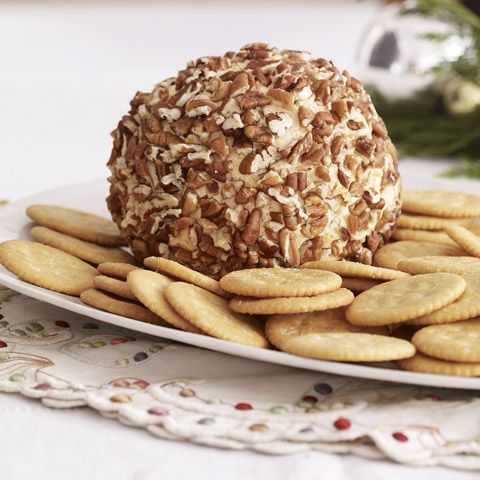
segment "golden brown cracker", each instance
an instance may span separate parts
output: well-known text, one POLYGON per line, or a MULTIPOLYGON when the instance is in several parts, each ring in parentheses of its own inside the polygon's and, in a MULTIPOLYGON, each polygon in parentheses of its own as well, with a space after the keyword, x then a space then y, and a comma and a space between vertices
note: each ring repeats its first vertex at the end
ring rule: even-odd
POLYGON ((114 247, 106 247, 82 240, 76 238, 56 231, 46 227, 36 226, 30 230, 31 236, 37 241, 44 244, 66 252, 90 263, 97 265, 104 262, 110 261, 112 262, 135 263, 133 256, 120 248, 114 247))
POLYGON ((169 326, 159 317, 139 304, 116 298, 108 294, 96 289, 91 288, 82 292, 80 296, 81 301, 88 305, 107 312, 145 322, 162 326, 169 326))
POLYGON ((185 282, 190 283, 213 293, 223 296, 227 296, 225 291, 221 287, 218 281, 199 272, 193 270, 177 262, 159 257, 149 257, 144 260, 145 266, 166 275, 185 282))
POLYGON ((397 361, 401 369, 419 373, 426 373, 456 376, 480 376, 480 363, 465 363, 446 361, 427 356, 417 352, 413 357, 397 361))
POLYGON ((236 296, 230 301, 230 305, 233 310, 240 313, 257 314, 305 313, 315 311, 320 311, 347 305, 352 302, 354 297, 351 291, 340 288, 334 291, 315 296, 307 297, 289 297, 267 298, 262 299, 251 297, 236 296))
POLYGON ((450 226, 445 229, 445 231, 450 238, 458 244, 458 246, 462 248, 471 255, 475 257, 480 258, 480 238, 472 232, 466 228, 462 226, 457 225, 455 226, 450 226))
POLYGON ((342 281, 340 276, 328 271, 279 268, 260 268, 235 271, 228 274, 220 280, 220 285, 225 291, 239 295, 245 296, 262 297, 266 298, 292 296, 291 297, 316 295, 332 291, 340 288, 342 281))
POLYGON ((27 215, 38 224, 68 235, 87 241, 107 246, 116 246, 125 245, 125 240, 119 235, 119 231, 117 227, 111 220, 89 213, 84 212, 74 209, 51 205, 31 205, 26 210, 27 215))
POLYGON ((141 269, 134 265, 125 263, 117 262, 105 262, 98 265, 97 268, 98 272, 104 275, 121 279, 126 280, 128 275, 131 271, 141 269))
POLYGON ((90 288, 97 273, 96 269, 87 263, 63 251, 35 242, 20 240, 11 240, 0 243, 0 263, 7 269, 25 281, 47 289, 62 293, 78 296, 84 290, 90 288))
POLYGON ((402 209, 405 211, 425 215, 450 218, 471 218, 480 216, 480 195, 467 194, 462 192, 437 190, 429 190, 420 191, 416 191, 407 191, 403 192, 402 203, 402 209))
POLYGON ((128 274, 127 283, 128 286, 138 300, 147 308, 170 324, 185 331, 196 333, 202 332, 192 324, 176 313, 165 299, 165 290, 169 285, 173 283, 171 279, 161 274, 147 270, 137 269, 128 274))
POLYGON ((403 272, 385 268, 362 264, 357 262, 342 260, 344 261, 332 260, 320 260, 318 261, 308 262, 301 266, 302 268, 311 269, 319 269, 333 272, 342 276, 367 278, 381 280, 392 280, 409 276, 403 272))
POLYGON ((269 346, 268 342, 265 336, 263 323, 255 318, 234 312, 230 308, 227 300, 197 286, 182 282, 174 282, 165 289, 165 297, 168 302, 179 315, 198 328, 211 336, 236 343, 265 348, 269 346))
POLYGON ((408 277, 387 282, 372 288, 358 295, 346 311, 346 317, 349 322, 355 325, 366 326, 388 325, 403 322, 431 312, 451 303, 461 296, 465 290, 467 284, 462 277, 449 273, 435 273, 408 277))
POLYGON ((436 325, 425 327, 416 332, 412 338, 412 342, 420 352, 431 357, 456 362, 473 362, 480 363, 480 318, 443 325, 436 325))
POLYGON ((419 257, 428 255, 441 256, 458 256, 465 255, 465 251, 459 247, 444 245, 433 243, 410 241, 400 241, 385 245, 378 250, 374 256, 374 261, 375 265, 386 268, 397 270, 399 262, 406 259, 419 257))
POLYGON ((108 293, 116 295, 120 297, 128 299, 128 300, 137 301, 137 299, 134 295, 130 290, 126 282, 121 280, 116 279, 103 275, 99 275, 94 278, 93 283, 94 288, 101 290, 108 293))

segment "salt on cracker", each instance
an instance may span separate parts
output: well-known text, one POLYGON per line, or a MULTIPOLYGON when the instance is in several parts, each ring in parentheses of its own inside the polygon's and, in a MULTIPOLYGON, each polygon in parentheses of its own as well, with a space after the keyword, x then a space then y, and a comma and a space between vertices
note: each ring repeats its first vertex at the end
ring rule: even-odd
POLYGON ((341 307, 349 304, 354 300, 354 295, 348 289, 340 288, 334 291, 315 296, 305 297, 288 297, 266 298, 261 299, 253 297, 235 296, 230 302, 230 306, 235 312, 251 314, 270 314, 293 313, 302 313, 327 310, 328 309, 341 307))
POLYGON ((140 268, 134 265, 125 263, 117 262, 105 262, 98 265, 97 268, 98 272, 104 275, 121 279, 126 280, 129 273, 132 271, 140 269, 140 268))
POLYGON ((225 291, 221 287, 218 281, 199 272, 193 270, 177 262, 158 257, 149 257, 144 260, 145 266, 156 271, 184 282, 190 283, 213 293, 223 296, 227 296, 225 291))
POLYGON ((466 290, 456 301, 448 305, 429 314, 418 317, 407 322, 411 325, 420 326, 455 322, 469 319, 480 316, 480 275, 472 274, 465 274, 461 276, 466 281, 466 290))
POLYGON ((444 325, 435 325, 423 328, 417 332, 412 338, 412 342, 421 353, 439 359, 457 362, 480 362, 480 318, 444 325))
POLYGON ((472 232, 466 228, 458 225, 445 228, 445 231, 450 238, 454 241, 462 248, 471 255, 475 257, 480 257, 480 238, 472 232))
POLYGON ((418 230, 406 228, 396 228, 392 234, 392 239, 401 241, 402 240, 423 242, 436 243, 453 246, 457 245, 447 234, 442 231, 436 231, 418 230))
POLYGON ((416 274, 442 272, 448 272, 462 275, 467 273, 480 275, 480 259, 474 257, 458 256, 422 256, 410 259, 401 260, 398 264, 398 268, 403 271, 416 275, 416 274))
POLYGON ((81 301, 88 305, 107 312, 145 322, 162 326, 168 326, 161 318, 142 306, 138 304, 116 298, 108 294, 92 288, 90 288, 82 292, 80 296, 81 301))
POLYGON ((420 373, 426 373, 456 376, 480 376, 480 363, 451 362, 442 360, 427 356, 417 352, 413 357, 397 361, 400 368, 404 370, 420 373))
POLYGON ((0 263, 7 269, 25 281, 47 289, 62 293, 78 296, 84 290, 90 288, 97 273, 96 269, 87 263, 63 251, 35 242, 20 240, 9 240, 0 244, 0 263))
POLYGON ((314 270, 275 268, 260 268, 235 271, 224 276, 220 281, 220 286, 226 291, 237 295, 268 298, 289 296, 294 297, 316 295, 332 291, 340 288, 342 281, 341 277, 334 273, 327 271, 314 270))
POLYGON ((165 299, 165 290, 169 285, 173 283, 171 279, 161 274, 141 269, 137 269, 129 273, 127 279, 127 284, 130 289, 138 300, 147 308, 173 326, 188 332, 201 333, 199 329, 176 313, 165 299))
POLYGON ((133 293, 130 290, 126 282, 121 280, 116 279, 103 275, 99 275, 94 278, 93 283, 94 288, 98 289, 108 293, 116 295, 120 297, 128 299, 128 300, 137 301, 137 299, 133 293))
POLYGON ((230 308, 227 300, 197 286, 182 282, 174 282, 165 289, 165 297, 170 305, 179 315, 204 332, 214 337, 242 344, 264 348, 270 346, 264 334, 264 328, 262 322, 249 316, 233 312, 230 308))
POLYGON ((82 240, 76 238, 56 231, 46 227, 36 226, 30 230, 31 236, 37 241, 44 244, 66 252, 90 263, 97 265, 104 262, 110 261, 112 262, 135 263, 133 256, 120 248, 114 247, 106 247, 82 240))
POLYGON ((358 295, 346 311, 346 317, 349 322, 355 325, 366 326, 374 326, 400 323, 434 311, 454 301, 462 295, 466 287, 466 282, 462 277, 449 273, 435 273, 408 277, 387 282, 372 288, 358 295))
POLYGON ((107 246, 116 246, 125 245, 125 240, 119 235, 119 231, 117 227, 111 220, 92 214, 69 208, 51 205, 31 205, 26 210, 27 215, 38 224, 68 235, 87 241, 107 246))
POLYGON ((396 270, 367 265, 356 262, 349 261, 327 260, 320 260, 318 261, 308 262, 302 265, 302 268, 311 269, 321 269, 333 272, 343 276, 367 278, 381 280, 392 280, 409 276, 403 272, 396 270))
POLYGON ((374 262, 377 266, 391 269, 398 270, 399 262, 406 259, 419 257, 428 255, 441 256, 458 256, 465 255, 465 251, 459 247, 444 245, 433 243, 409 241, 400 241, 385 245, 378 250, 374 256, 374 262))
POLYGON ((397 223, 397 227, 401 228, 421 230, 440 230, 452 224, 458 224, 467 225, 472 221, 469 219, 454 219, 420 215, 414 215, 403 212, 400 216, 397 223))
POLYGON ((480 216, 480 196, 476 195, 468 194, 462 192, 435 190, 428 191, 407 191, 403 192, 402 203, 402 209, 405 211, 420 214, 451 218, 471 218, 480 216))

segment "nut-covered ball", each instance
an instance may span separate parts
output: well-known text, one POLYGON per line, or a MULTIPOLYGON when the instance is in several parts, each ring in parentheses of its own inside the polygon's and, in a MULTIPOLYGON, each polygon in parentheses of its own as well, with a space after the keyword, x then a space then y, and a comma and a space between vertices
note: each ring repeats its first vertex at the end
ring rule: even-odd
POLYGON ((113 134, 113 148, 108 165, 111 171, 108 205, 114 219, 139 260, 151 254, 166 257, 213 276, 248 267, 295 266, 321 258, 350 259, 369 264, 375 251, 389 238, 400 211, 400 182, 395 151, 384 124, 359 81, 345 71, 341 72, 330 62, 299 51, 279 50, 257 42, 221 56, 203 57, 191 63, 175 77, 157 84, 151 93, 137 93, 131 102, 131 112, 122 118, 113 134))

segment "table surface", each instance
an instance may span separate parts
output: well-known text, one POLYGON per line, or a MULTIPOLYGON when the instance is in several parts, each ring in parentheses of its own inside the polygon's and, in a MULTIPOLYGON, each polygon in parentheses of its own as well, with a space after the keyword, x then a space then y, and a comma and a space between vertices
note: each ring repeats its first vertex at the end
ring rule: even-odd
MULTIPOLYGON (((176 72, 189 59, 208 53, 219 53, 259 40, 294 49, 308 48, 317 55, 333 59, 339 66, 355 73, 355 55, 362 33, 381 8, 373 2, 327 1, 247 2, 135 2, 135 6, 124 3, 0 2, 0 43, 2 48, 2 73, 0 77, 0 139, 2 144, 0 186, 0 198, 17 199, 51 188, 107 176, 105 164, 111 143, 108 133, 127 109, 129 100, 137 89, 149 89, 157 81, 176 72)), ((320 478, 339 479, 370 478, 461 479, 478 478, 478 474, 437 468, 415 469, 382 461, 370 461, 355 457, 313 452, 275 457, 248 452, 226 451, 182 443, 164 441, 106 419, 85 408, 65 411, 48 409, 36 401, 9 394, 0 394, 1 477, 12 479, 63 479, 67 470, 69 479, 151 479, 164 478, 231 479, 260 477, 316 479, 320 478)), ((402 168, 413 168, 425 175, 436 175, 446 167, 445 162, 403 161, 402 168)))

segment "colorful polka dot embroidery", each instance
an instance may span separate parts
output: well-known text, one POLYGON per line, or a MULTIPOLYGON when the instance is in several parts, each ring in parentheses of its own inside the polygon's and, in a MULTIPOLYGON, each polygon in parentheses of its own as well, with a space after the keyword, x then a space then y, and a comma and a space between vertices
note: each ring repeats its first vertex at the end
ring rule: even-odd
POLYGON ((351 422, 347 419, 343 417, 339 417, 334 423, 335 428, 338 430, 345 430, 350 428, 351 426, 351 422))
POLYGON ((400 432, 396 432, 392 434, 392 437, 399 442, 405 443, 403 442, 408 442, 408 437, 404 434, 400 432))

